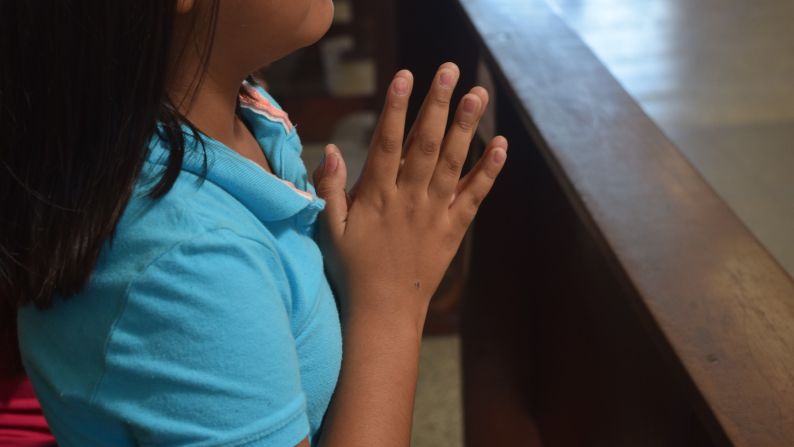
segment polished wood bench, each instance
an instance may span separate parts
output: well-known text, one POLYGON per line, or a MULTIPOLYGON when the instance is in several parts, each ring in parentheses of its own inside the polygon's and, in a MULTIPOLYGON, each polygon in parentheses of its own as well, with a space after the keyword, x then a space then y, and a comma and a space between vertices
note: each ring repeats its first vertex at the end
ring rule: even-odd
POLYGON ((495 129, 511 140, 508 165, 481 211, 473 230, 470 276, 462 314, 466 438, 468 446, 536 445, 553 446, 794 446, 794 282, 586 46, 542 0, 406 0, 398 3, 400 28, 408 30, 401 38, 401 61, 417 73, 417 83, 423 89, 437 64, 451 58, 463 66, 463 90, 475 84, 478 63, 484 62, 495 81, 495 129))

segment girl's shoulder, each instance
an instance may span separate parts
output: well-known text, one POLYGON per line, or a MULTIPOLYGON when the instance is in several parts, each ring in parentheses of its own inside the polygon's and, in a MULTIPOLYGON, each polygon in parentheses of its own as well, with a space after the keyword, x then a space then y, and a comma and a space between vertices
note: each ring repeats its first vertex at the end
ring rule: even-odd
MULTIPOLYGON (((228 243, 236 238, 241 241, 254 240, 265 247, 272 248, 274 237, 267 227, 243 205, 231 197, 229 193, 212 182, 192 173, 182 171, 169 192, 162 197, 156 199, 149 196, 149 190, 142 185, 137 188, 117 225, 113 239, 106 244, 97 271, 106 265, 118 268, 124 264, 126 259, 136 263, 130 270, 135 271, 172 248, 200 237, 205 238, 215 235, 228 243)), ((144 170, 154 170, 150 165, 144 170)))

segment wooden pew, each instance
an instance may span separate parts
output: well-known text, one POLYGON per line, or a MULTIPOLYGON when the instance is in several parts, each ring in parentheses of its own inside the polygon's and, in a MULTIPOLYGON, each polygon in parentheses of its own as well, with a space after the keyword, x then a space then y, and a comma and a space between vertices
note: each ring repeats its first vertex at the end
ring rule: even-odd
POLYGON ((477 62, 483 59, 496 80, 495 110, 498 131, 511 140, 507 168, 480 213, 473 232, 471 275, 462 313, 466 437, 468 446, 536 445, 553 446, 794 446, 794 282, 583 43, 541 0, 404 0, 397 3, 400 28, 409 31, 400 37, 401 62, 416 72, 419 89, 425 89, 435 66, 448 59, 460 62, 464 73, 462 91, 474 85, 477 62))

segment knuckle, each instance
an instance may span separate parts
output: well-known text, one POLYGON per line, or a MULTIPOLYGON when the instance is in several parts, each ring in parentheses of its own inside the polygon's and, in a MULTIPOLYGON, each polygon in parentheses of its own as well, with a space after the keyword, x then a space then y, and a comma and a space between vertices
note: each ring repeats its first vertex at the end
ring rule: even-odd
POLYGON ((386 213, 388 206, 388 199, 385 194, 377 193, 372 194, 368 195, 366 202, 369 207, 378 215, 383 215, 386 213))
POLYGON ((400 144, 397 139, 391 136, 384 135, 379 138, 378 145, 381 151, 391 154, 396 152, 401 149, 400 144))
POLYGON ((378 214, 382 215, 386 213, 387 207, 387 202, 383 196, 377 196, 372 200, 371 204, 373 208, 378 214))
POLYGON ((476 215, 477 209, 466 209, 461 211, 458 215, 457 221, 460 228, 465 231, 470 226, 476 215))
POLYGON ((420 138, 419 141, 418 148, 421 153, 428 156, 435 155, 438 151, 440 146, 440 142, 436 139, 432 138, 420 138))
POLYGON ((320 197, 326 198, 332 195, 333 191, 333 187, 327 182, 320 182, 317 186, 317 192, 320 197))
POLYGON ((471 212, 476 213, 483 201, 486 196, 482 193, 478 191, 471 193, 470 198, 468 202, 467 207, 471 212))
POLYGON ((439 107, 450 107, 451 99, 448 94, 440 92, 433 95, 431 98, 433 104, 439 107))
POLYGON ((457 121, 456 119, 456 124, 459 129, 467 133, 471 132, 474 127, 474 123, 465 119, 458 119, 457 121))
POLYGON ((387 101, 387 106, 390 110, 399 112, 404 110, 407 106, 406 101, 405 101, 400 98, 393 98, 387 101))
POLYGON ((463 166, 463 161, 458 158, 451 156, 444 157, 443 165, 448 173, 452 174, 457 176, 461 171, 463 166))
POLYGON ((499 172, 498 169, 488 168, 484 169, 483 168, 483 172, 485 177, 488 181, 489 185, 493 183, 497 177, 499 172))

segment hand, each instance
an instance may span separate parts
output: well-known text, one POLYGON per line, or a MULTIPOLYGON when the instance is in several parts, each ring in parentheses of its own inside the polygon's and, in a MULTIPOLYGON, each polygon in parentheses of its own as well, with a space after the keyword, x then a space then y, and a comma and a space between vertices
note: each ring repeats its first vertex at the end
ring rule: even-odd
POLYGON ((483 156, 469 174, 461 179, 461 171, 477 126, 489 100, 486 90, 477 86, 462 98, 450 130, 445 132, 452 92, 459 78, 458 67, 448 62, 440 67, 404 146, 403 141, 407 108, 413 84, 413 74, 404 70, 397 73, 388 92, 385 106, 374 134, 367 161, 354 193, 351 197, 345 193, 346 167, 339 148, 330 144, 326 149, 324 163, 314 174, 318 194, 328 203, 323 218, 324 229, 343 268, 346 293, 342 303, 344 315, 382 316, 390 318, 408 318, 422 327, 430 299, 458 248, 481 203, 490 190, 506 159, 507 139, 498 136, 490 142, 483 156))

